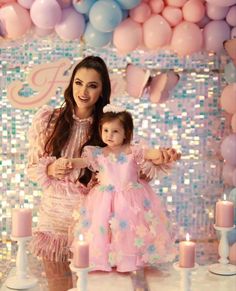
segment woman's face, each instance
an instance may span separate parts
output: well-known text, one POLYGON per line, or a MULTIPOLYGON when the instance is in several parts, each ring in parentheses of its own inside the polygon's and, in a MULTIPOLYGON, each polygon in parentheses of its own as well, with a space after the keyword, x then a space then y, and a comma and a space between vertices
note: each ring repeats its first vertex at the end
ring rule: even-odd
POLYGON ((92 114, 93 109, 95 104, 102 93, 102 83, 100 75, 97 71, 93 69, 81 68, 76 72, 75 77, 73 83, 73 95, 76 105, 77 105, 75 110, 76 114, 80 117, 88 117, 86 116, 81 116, 83 115, 92 114))

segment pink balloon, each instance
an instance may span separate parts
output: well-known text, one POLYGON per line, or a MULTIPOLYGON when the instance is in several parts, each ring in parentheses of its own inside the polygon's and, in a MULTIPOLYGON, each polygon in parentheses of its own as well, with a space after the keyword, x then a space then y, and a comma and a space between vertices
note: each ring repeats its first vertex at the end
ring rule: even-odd
POLYGON ((6 4, 12 3, 17 1, 15 0, 0 0, 0 7, 6 4))
POLYGON ((183 18, 187 21, 194 22, 194 23, 198 22, 202 19, 205 14, 205 7, 201 0, 189 0, 189 1, 185 3, 182 9, 183 13, 183 18))
POLYGON ((230 186, 233 186, 233 182, 232 178, 233 176, 233 172, 235 168, 234 166, 227 163, 224 163, 223 166, 222 173, 222 177, 224 181, 224 183, 230 186))
POLYGON ((146 3, 140 3, 139 5, 129 11, 130 18, 139 23, 143 23, 144 22, 149 18, 151 14, 151 10, 148 4, 146 3))
POLYGON ((27 9, 31 9, 30 8, 32 5, 34 1, 35 0, 17 0, 18 3, 23 7, 27 9))
POLYGON ((228 84, 223 90, 220 98, 221 106, 226 112, 232 114, 236 113, 236 83, 230 83, 232 84, 228 84))
POLYGON ((231 134, 226 137, 221 144, 221 153, 223 158, 225 159, 226 163, 227 163, 233 166, 236 166, 236 134, 234 133, 235 134, 231 134))
POLYGON ((207 24, 211 21, 207 15, 204 15, 204 16, 197 24, 199 28, 204 28, 206 25, 207 24))
POLYGON ((34 31, 37 36, 42 37, 49 35, 54 32, 54 29, 43 29, 36 26, 35 25, 34 31))
POLYGON ((210 3, 206 3, 206 13, 209 18, 213 20, 221 20, 225 18, 229 10, 229 7, 221 7, 210 3))
POLYGON ((71 6, 72 4, 72 0, 57 0, 57 1, 62 9, 65 8, 67 8, 71 6))
POLYGON ((71 40, 80 39, 80 38, 84 32, 85 28, 85 21, 84 16, 80 13, 75 11, 75 9, 71 8, 66 8, 62 10, 62 16, 61 20, 57 25, 56 23, 55 29, 56 33, 60 36, 61 39, 69 41, 71 40))
POLYGON ((229 10, 228 15, 227 13, 226 19, 227 23, 231 26, 236 26, 236 6, 232 6, 229 10))
POLYGON ((217 53, 222 51, 223 49, 223 42, 226 40, 230 38, 230 28, 228 24, 225 21, 221 20, 215 20, 210 22, 204 27, 203 32, 205 50, 210 52, 211 51, 215 52, 217 53))
POLYGON ((49 29, 54 28, 56 24, 60 22, 62 15, 61 7, 60 6, 56 0, 35 0, 32 5, 30 11, 31 18, 35 25, 41 28, 45 29, 49 29))
POLYGON ((236 0, 206 0, 206 2, 219 6, 224 7, 226 7, 236 4, 236 0))
POLYGON ((173 34, 171 42, 171 47, 178 55, 183 56, 187 55, 200 51, 202 47, 203 41, 202 33, 199 27, 195 24, 191 22, 184 21, 179 24, 173 29, 173 34))
POLYGON ((172 35, 172 31, 170 26, 168 22, 160 15, 152 15, 143 25, 143 37, 145 46, 150 49, 156 49, 164 46, 168 44, 169 44, 172 35))
POLYGON ((165 4, 164 4, 163 0, 150 0, 149 5, 151 9, 152 13, 159 14, 157 13, 161 13, 164 8, 165 4))
POLYGON ((1 7, 0 12, 0 16, 1 32, 3 36, 11 39, 15 39, 20 37, 26 33, 30 28, 32 24, 29 13, 26 9, 22 7, 17 3, 11 3, 1 7))
POLYGON ((235 186, 236 188, 236 170, 235 168, 232 174, 232 178, 233 186, 235 186))
MULTIPOLYGON (((231 39, 232 39, 236 38, 236 27, 233 27, 231 30, 231 39)), ((236 63, 236 60, 235 61, 236 63)), ((236 65, 236 64, 235 63, 235 65, 236 65)))
POLYGON ((235 134, 236 132, 236 113, 234 114, 233 115, 231 120, 231 124, 232 130, 235 134))
POLYGON ((183 7, 184 5, 188 0, 166 0, 166 4, 170 6, 177 7, 183 7))
POLYGON ((142 40, 142 29, 140 24, 136 22, 129 18, 127 18, 118 25, 115 29, 113 33, 113 42, 119 53, 124 54, 125 54, 134 50, 141 44, 142 40))
POLYGON ((172 27, 175 26, 181 22, 183 17, 182 11, 181 9, 176 7, 166 6, 162 12, 162 15, 172 27))

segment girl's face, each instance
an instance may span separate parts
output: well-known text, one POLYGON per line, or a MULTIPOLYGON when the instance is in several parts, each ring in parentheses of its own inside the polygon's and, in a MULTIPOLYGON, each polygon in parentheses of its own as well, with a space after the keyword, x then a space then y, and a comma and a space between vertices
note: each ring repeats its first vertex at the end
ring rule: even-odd
POLYGON ((73 95, 75 102, 77 106, 75 111, 78 116, 80 117, 80 115, 86 112, 90 114, 91 114, 95 104, 101 95, 102 93, 102 82, 99 74, 96 70, 92 69, 82 68, 76 72, 73 83, 73 95))
POLYGON ((103 141, 107 146, 115 148, 124 144, 125 136, 125 132, 121 122, 117 119, 107 122, 105 122, 102 126, 102 139, 103 141))

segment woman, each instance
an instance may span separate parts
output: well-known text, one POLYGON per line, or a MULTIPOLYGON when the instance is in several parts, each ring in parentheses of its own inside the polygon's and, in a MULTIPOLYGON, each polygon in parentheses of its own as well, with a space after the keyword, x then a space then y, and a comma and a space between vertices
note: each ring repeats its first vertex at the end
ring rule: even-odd
MULTIPOLYGON (((69 159, 80 156, 82 145, 103 145, 98 133, 98 123, 104 106, 109 103, 111 87, 107 66, 100 57, 92 56, 88 56, 78 63, 74 69, 68 86, 64 94, 64 102, 60 108, 53 109, 51 106, 44 106, 36 113, 29 131, 28 175, 30 179, 38 183, 42 188, 43 192, 39 209, 39 220, 30 245, 32 252, 43 259, 46 273, 49 278, 50 274, 59 278, 65 275, 64 273, 70 274, 68 266, 68 258, 69 254, 68 245, 68 228, 72 221, 72 212, 74 207, 78 205, 87 191, 92 185, 91 175, 88 170, 81 172, 72 168, 69 159)), ((63 279, 67 282, 60 282, 59 286, 55 286, 55 282, 51 282, 53 286, 49 286, 50 290, 66 290, 72 286, 71 280, 71 276, 63 279)))

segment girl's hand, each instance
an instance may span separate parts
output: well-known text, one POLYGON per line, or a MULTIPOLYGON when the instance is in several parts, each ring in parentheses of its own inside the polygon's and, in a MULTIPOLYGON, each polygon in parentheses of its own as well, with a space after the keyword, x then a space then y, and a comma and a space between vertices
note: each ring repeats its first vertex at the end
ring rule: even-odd
POLYGON ((48 175, 53 177, 57 179, 62 179, 66 176, 71 172, 73 168, 72 167, 71 161, 68 159, 63 157, 58 159, 49 165, 47 169, 48 175))

